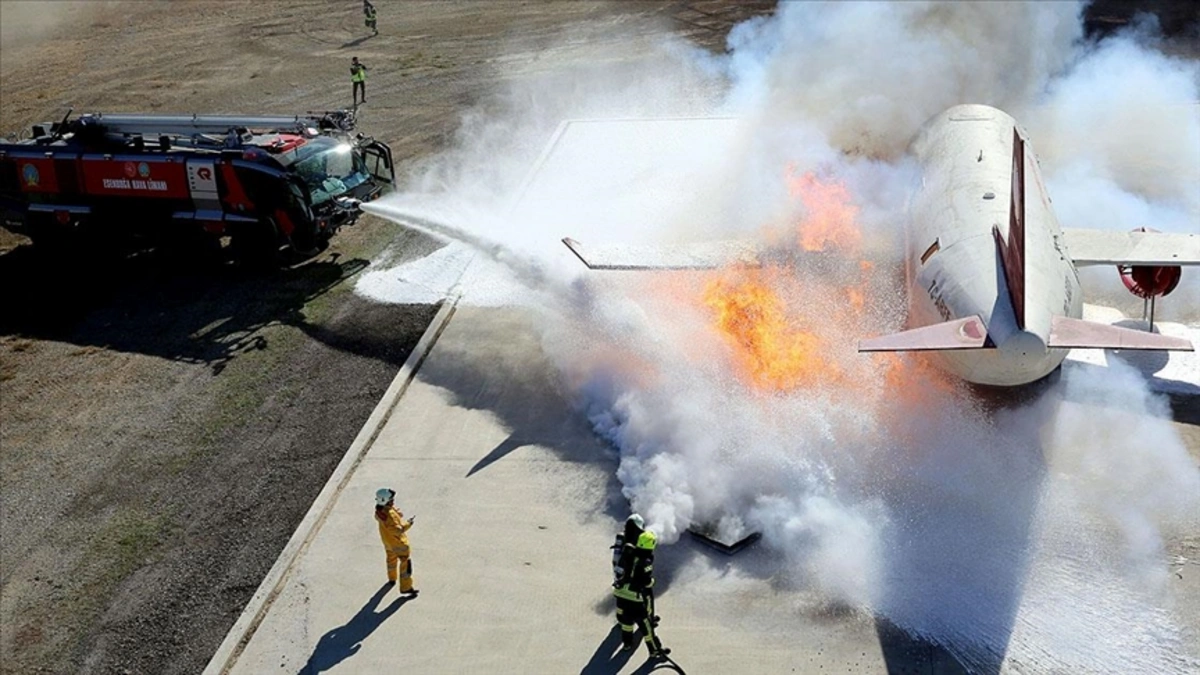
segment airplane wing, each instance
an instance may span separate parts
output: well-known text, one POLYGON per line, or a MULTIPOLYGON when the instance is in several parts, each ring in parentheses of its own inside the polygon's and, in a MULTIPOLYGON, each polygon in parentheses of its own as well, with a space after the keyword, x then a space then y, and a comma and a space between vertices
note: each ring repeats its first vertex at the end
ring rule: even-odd
POLYGON ((711 269, 736 263, 751 266, 760 266, 762 249, 752 244, 731 240, 725 240, 667 246, 639 245, 606 245, 584 247, 579 241, 565 237, 562 242, 591 270, 688 270, 711 269))
POLYGON ((1117 265, 1157 266, 1200 265, 1200 234, 1178 234, 1141 231, 1126 232, 1073 228, 1063 228, 1066 252, 1076 266, 1098 265, 1102 264, 1117 265))

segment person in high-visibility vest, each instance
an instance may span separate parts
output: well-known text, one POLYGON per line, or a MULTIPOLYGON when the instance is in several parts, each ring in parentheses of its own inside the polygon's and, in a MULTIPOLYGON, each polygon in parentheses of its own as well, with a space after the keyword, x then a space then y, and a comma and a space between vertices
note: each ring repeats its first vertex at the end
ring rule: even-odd
POLYGON ((358 57, 353 57, 350 69, 352 84, 352 96, 354 105, 359 104, 359 94, 361 91, 361 102, 365 103, 365 88, 367 67, 359 61, 358 57))
POLYGON ((419 593, 414 587, 412 574, 411 551, 406 533, 412 526, 415 516, 405 520, 402 513, 394 506, 395 491, 388 488, 382 488, 376 491, 375 517, 377 521, 380 535, 386 553, 387 575, 389 583, 395 583, 399 577, 400 593, 415 596, 419 593))
POLYGON ((623 565, 621 578, 614 582, 614 594, 617 606, 617 620, 622 632, 622 649, 629 650, 636 648, 636 634, 639 629, 644 632, 644 639, 652 657, 665 657, 670 654, 670 649, 664 648, 655 632, 656 620, 653 603, 653 561, 657 540, 656 534, 648 529, 641 533, 635 546, 636 553, 627 565, 623 565))
POLYGON ((363 6, 363 10, 365 17, 365 25, 373 31, 373 35, 377 35, 378 33, 376 21, 376 10, 369 0, 364 0, 363 6))

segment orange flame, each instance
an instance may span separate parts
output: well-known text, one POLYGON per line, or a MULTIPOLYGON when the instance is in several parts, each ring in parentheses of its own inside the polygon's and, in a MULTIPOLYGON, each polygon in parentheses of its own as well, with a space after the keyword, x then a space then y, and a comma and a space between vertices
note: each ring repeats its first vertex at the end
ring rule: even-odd
MULTIPOLYGON (((788 166, 787 182, 793 195, 804 202, 804 215, 785 236, 795 232, 800 248, 821 254, 794 257, 795 262, 773 263, 757 268, 736 264, 705 278, 672 276, 672 284, 656 289, 655 297, 684 298, 704 309, 716 329, 715 333, 729 350, 732 369, 747 385, 760 392, 782 394, 808 388, 877 412, 882 427, 866 425, 861 433, 910 434, 919 432, 921 416, 961 397, 960 385, 919 355, 882 354, 860 355, 854 347, 857 338, 879 333, 881 320, 889 322, 897 277, 880 273, 871 262, 861 259, 862 232, 857 221, 859 211, 845 185, 807 173, 799 176, 788 166), (885 300, 868 304, 868 299, 885 300)), ((685 350, 696 348, 695 359, 707 358, 706 346, 695 342, 683 345, 685 350)))
MULTIPOLYGON (((862 284, 840 289, 827 287, 827 280, 806 280, 802 287, 797 270, 787 267, 756 269, 741 267, 729 268, 707 284, 703 296, 704 304, 712 310, 719 333, 734 352, 734 360, 742 375, 760 389, 785 391, 842 378, 842 369, 830 358, 833 336, 825 337, 808 326, 823 326, 849 328, 858 322, 840 317, 799 317, 784 301, 780 291, 789 290, 788 297, 845 296, 852 318, 861 318, 866 308, 865 287, 872 267, 865 261, 860 264, 862 284)), ((806 215, 796 226, 800 248, 809 251, 840 250, 852 256, 861 246, 862 234, 856 222, 858 212, 845 185, 836 181, 820 179, 813 171, 798 176, 790 165, 786 179, 789 193, 802 201, 806 215)))
POLYGON ((806 216, 798 225, 799 246, 805 251, 823 251, 831 249, 838 249, 849 252, 858 252, 862 241, 862 232, 856 221, 859 209, 853 204, 847 187, 843 183, 822 180, 811 170, 797 177, 794 166, 789 165, 786 179, 789 195, 800 200, 806 211, 806 216))
POLYGON ((825 360, 826 344, 813 333, 795 328, 782 300, 774 288, 781 280, 781 271, 777 268, 762 270, 749 268, 733 268, 710 282, 705 289, 703 302, 715 312, 717 327, 734 350, 734 357, 744 374, 757 387, 775 390, 789 390, 803 384, 809 384, 839 375, 837 367, 825 360))

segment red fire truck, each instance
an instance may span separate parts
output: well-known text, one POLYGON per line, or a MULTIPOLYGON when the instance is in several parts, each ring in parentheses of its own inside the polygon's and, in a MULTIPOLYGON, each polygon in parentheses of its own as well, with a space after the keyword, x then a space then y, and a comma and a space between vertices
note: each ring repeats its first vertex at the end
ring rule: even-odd
POLYGON ((160 244, 169 239, 213 243, 228 235, 231 248, 244 258, 273 258, 288 247, 308 256, 325 246, 340 226, 354 223, 360 213, 359 203, 378 198, 395 180, 391 152, 386 144, 354 132, 355 120, 351 110, 286 117, 266 117, 91 114, 33 127, 32 139, 0 144, 0 221, 9 229, 29 236, 35 244, 89 241, 160 244))

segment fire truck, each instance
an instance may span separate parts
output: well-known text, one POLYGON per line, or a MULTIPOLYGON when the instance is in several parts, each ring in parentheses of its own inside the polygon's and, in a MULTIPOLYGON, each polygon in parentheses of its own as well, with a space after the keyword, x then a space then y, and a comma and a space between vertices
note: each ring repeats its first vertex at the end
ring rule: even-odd
POLYGON ((238 258, 273 259, 288 249, 305 256, 324 248, 338 228, 356 222, 360 203, 378 198, 396 180, 389 146, 355 131, 353 111, 335 111, 286 117, 89 114, 71 119, 70 112, 59 122, 32 126, 32 139, 0 144, 0 224, 31 238, 36 246, 96 242, 157 245, 174 240, 219 247, 224 237, 238 258))

